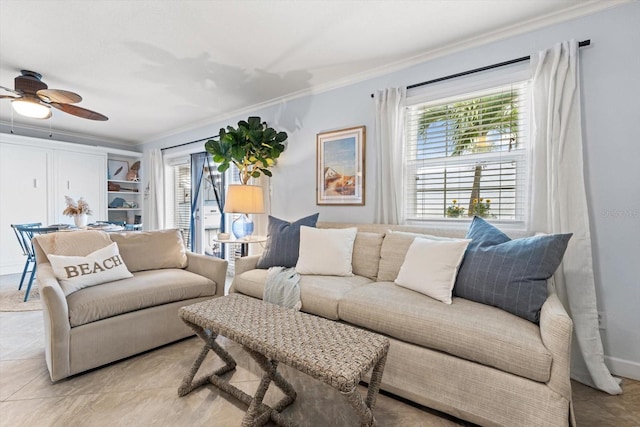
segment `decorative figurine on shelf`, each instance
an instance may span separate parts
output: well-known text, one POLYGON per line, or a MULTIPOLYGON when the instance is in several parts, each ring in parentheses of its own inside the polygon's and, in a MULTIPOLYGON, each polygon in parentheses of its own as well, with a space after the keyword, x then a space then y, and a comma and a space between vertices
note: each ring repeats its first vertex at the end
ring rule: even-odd
POLYGON ((126 202, 123 198, 117 197, 116 198, 112 200, 109 204, 109 208, 122 208, 124 207, 126 202))
POLYGON ((138 173, 140 168, 140 161, 136 161, 129 169, 129 170, 126 176, 126 180, 129 181, 139 182, 139 177, 138 173))

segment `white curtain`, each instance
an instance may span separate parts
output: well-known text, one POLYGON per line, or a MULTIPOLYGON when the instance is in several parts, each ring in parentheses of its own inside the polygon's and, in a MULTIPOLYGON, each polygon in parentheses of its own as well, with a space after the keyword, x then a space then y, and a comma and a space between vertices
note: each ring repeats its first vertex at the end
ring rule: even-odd
POLYGON ((146 218, 144 226, 145 230, 151 230, 162 229, 165 227, 164 214, 164 163, 162 153, 160 149, 155 148, 145 153, 145 159, 143 167, 148 170, 145 188, 145 204, 146 218))
POLYGON ((604 362, 603 346, 599 332, 593 269, 589 218, 584 181, 581 116, 577 42, 573 41, 563 42, 532 56, 534 120, 535 141, 532 154, 532 205, 530 229, 554 233, 573 233, 562 264, 554 276, 558 294, 574 322, 571 374, 574 379, 612 394, 622 393, 619 383, 610 373, 604 362))
POLYGON ((377 175, 376 176, 374 215, 374 222, 384 224, 401 224, 404 220, 403 197, 403 139, 406 92, 406 88, 391 88, 381 91, 377 91, 375 95, 376 112, 375 117, 375 138, 377 175))
MULTIPOLYGON (((262 236, 266 236, 268 229, 268 216, 271 212, 271 178, 262 174, 258 179, 252 178, 250 182, 253 185, 258 185, 262 187, 264 200, 264 214, 252 214, 252 218, 255 226, 253 235, 262 236)), ((264 249, 264 244, 248 244, 249 251, 249 255, 258 255, 262 253, 264 249)))

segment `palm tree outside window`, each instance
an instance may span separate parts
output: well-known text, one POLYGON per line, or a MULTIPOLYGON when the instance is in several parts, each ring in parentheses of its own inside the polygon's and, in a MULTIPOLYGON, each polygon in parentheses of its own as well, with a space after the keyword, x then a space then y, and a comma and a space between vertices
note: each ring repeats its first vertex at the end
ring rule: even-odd
POLYGON ((451 99, 416 105, 408 107, 406 128, 407 140, 405 148, 406 184, 406 211, 408 220, 416 221, 437 219, 458 220, 476 215, 499 220, 523 221, 528 125, 528 82, 523 82, 451 99))

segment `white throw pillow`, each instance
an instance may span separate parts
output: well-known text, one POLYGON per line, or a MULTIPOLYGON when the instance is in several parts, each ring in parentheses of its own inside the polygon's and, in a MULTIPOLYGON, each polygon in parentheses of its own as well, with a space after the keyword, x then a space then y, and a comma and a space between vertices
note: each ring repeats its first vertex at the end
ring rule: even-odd
POLYGON ((66 296, 83 288, 117 280, 133 277, 122 260, 116 243, 114 242, 85 256, 69 256, 55 255, 51 254, 47 255, 52 267, 54 274, 58 280, 63 291, 66 296))
POLYGON ((417 237, 410 246, 394 284, 419 292, 447 304, 452 304, 451 296, 458 270, 463 258, 466 248, 471 240, 466 239, 439 241, 417 237))
POLYGON ((300 274, 330 275, 339 276, 352 276, 352 264, 353 248, 357 232, 357 228, 332 229, 324 229, 302 226, 300 229, 300 238, 299 257, 296 266, 296 271, 300 274))

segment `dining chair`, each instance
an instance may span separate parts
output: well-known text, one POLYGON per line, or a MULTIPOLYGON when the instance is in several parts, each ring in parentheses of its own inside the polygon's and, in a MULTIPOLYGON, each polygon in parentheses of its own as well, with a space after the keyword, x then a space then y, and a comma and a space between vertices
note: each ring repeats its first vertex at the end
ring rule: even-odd
POLYGON ((35 263, 35 258, 31 258, 29 249, 26 247, 30 245, 30 242, 26 240, 25 234, 19 231, 19 227, 38 227, 42 225, 41 221, 36 223, 11 224, 11 226, 17 239, 23 253, 27 258, 23 270, 19 285, 18 290, 21 290, 24 282, 25 277, 31 263, 35 263))
MULTIPOLYGON (((28 261, 33 263, 29 280, 25 294, 24 301, 25 303, 28 299, 35 275, 36 271, 36 263, 35 252, 32 243, 32 238, 37 235, 60 231, 60 226, 48 226, 50 227, 33 226, 17 225, 17 231, 21 234, 24 241, 24 246, 27 252, 28 261)), ((26 264, 23 274, 23 278, 26 273, 28 266, 26 264)), ((22 282, 20 288, 22 287, 22 282)))

